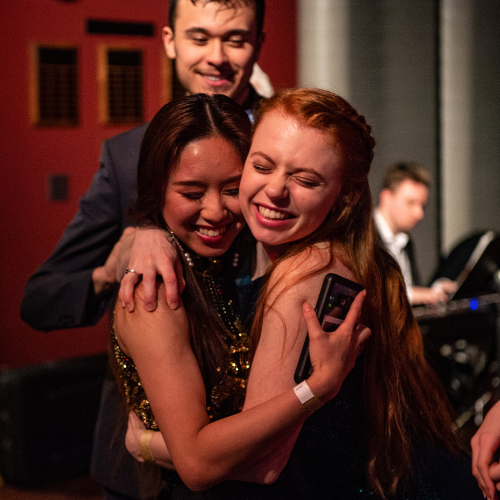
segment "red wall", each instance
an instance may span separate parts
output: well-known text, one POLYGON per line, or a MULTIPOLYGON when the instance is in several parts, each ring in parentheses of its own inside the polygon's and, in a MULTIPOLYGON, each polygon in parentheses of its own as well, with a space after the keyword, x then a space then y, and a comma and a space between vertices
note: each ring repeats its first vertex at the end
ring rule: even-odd
MULTIPOLYGON (((48 256, 77 209, 78 200, 88 187, 97 168, 101 141, 131 127, 105 127, 98 123, 97 64, 97 49, 100 44, 116 43, 143 47, 145 55, 145 100, 146 120, 150 119, 162 104, 160 72, 162 49, 160 31, 166 20, 167 2, 163 0, 144 0, 133 2, 117 0, 77 0, 69 3, 59 0, 1 0, 0 5, 0 107, 1 111, 0 132, 1 160, 0 205, 0 365, 13 367, 37 363, 46 360, 103 352, 107 345, 108 327, 106 318, 94 327, 45 333, 35 331, 21 321, 19 311, 25 282, 42 261, 48 256), (30 48, 34 43, 57 44, 64 43, 78 46, 80 125, 70 128, 38 128, 30 124, 29 106, 30 48), (91 35, 84 33, 87 18, 145 22, 155 23, 155 38, 140 37, 91 35), (70 187, 69 200, 62 202, 47 201, 46 180, 50 173, 63 173, 69 176, 70 187)), ((267 35, 260 61, 261 67, 268 73, 275 88, 296 86, 296 0, 268 0, 265 29, 267 35)))

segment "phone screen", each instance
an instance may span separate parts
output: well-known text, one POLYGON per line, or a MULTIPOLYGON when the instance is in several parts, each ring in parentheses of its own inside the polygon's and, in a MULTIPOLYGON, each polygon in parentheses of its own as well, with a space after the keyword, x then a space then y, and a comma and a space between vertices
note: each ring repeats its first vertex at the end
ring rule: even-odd
MULTIPOLYGON (((355 297, 363 288, 361 285, 338 275, 330 273, 326 275, 316 304, 316 312, 319 320, 324 331, 331 332, 335 331, 343 322, 355 297)), ((305 379, 312 373, 312 369, 309 354, 309 338, 307 334, 294 376, 295 383, 299 383, 305 379)))
POLYGON ((343 286, 337 283, 334 283, 333 289, 325 302, 321 324, 324 331, 331 332, 335 331, 344 320, 354 299, 355 296, 358 292, 343 286))

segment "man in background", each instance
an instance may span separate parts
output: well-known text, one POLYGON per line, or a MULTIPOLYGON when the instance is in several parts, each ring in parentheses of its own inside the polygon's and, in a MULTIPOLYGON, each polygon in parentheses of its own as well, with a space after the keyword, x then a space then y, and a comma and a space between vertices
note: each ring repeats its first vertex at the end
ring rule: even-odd
MULTIPOLYGON (((133 225, 126 213, 135 201, 135 187, 140 146, 147 124, 107 140, 103 145, 99 168, 89 189, 81 199, 78 212, 65 231, 52 254, 29 279, 25 289, 21 310, 22 319, 34 328, 45 331, 94 325, 100 319, 108 308, 117 284, 117 258, 120 247, 134 231, 128 228, 133 225)), ((169 0, 169 27, 163 28, 163 42, 167 56, 175 61, 177 75, 187 94, 202 92, 210 94, 221 93, 233 98, 252 116, 252 110, 260 98, 249 82, 254 64, 258 59, 263 40, 264 0, 169 0)), ((105 499, 135 499, 143 496, 137 477, 142 466, 129 455, 124 446, 127 416, 111 373, 104 383, 100 411, 95 434, 93 460, 91 473, 103 486, 105 499)))
POLYGON ((379 197, 379 204, 375 211, 375 222, 380 239, 383 245, 399 264, 404 278, 409 299, 413 305, 424 304, 432 304, 448 301, 448 292, 455 291, 455 282, 438 280, 432 287, 417 286, 420 284, 414 253, 413 243, 408 233, 423 219, 428 199, 430 180, 430 173, 420 165, 412 163, 399 162, 388 167, 384 178, 382 190, 379 197))

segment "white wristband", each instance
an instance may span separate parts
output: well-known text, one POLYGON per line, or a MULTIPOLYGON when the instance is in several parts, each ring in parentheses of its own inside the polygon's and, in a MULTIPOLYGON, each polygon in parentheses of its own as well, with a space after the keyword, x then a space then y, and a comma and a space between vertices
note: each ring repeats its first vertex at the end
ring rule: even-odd
POLYGON ((314 394, 311 390, 306 381, 305 380, 293 388, 295 393, 300 402, 312 413, 324 405, 314 394))

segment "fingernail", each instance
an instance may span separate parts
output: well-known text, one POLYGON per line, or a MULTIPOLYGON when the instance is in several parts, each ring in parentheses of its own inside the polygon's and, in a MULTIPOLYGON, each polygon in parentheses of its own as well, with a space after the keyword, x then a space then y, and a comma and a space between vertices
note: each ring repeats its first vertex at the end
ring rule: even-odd
POLYGON ((177 309, 178 305, 178 303, 176 302, 168 302, 168 306, 173 310, 177 309))

